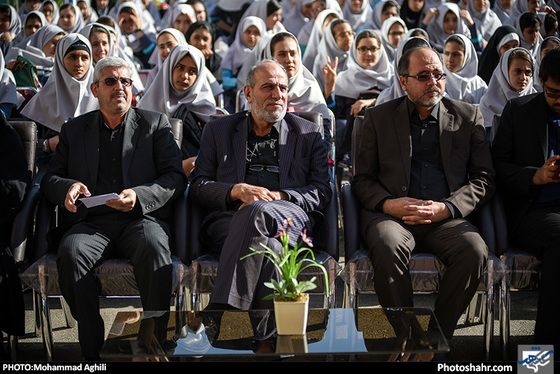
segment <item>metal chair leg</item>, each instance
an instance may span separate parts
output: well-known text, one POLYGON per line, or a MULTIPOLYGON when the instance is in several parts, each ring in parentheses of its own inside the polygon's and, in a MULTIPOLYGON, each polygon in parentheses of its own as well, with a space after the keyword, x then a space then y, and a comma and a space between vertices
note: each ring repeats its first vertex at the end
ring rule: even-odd
POLYGON ((38 295, 38 316, 40 320, 40 324, 44 347, 47 361, 53 361, 53 342, 52 329, 50 317, 50 312, 48 302, 48 298, 44 295, 38 295))

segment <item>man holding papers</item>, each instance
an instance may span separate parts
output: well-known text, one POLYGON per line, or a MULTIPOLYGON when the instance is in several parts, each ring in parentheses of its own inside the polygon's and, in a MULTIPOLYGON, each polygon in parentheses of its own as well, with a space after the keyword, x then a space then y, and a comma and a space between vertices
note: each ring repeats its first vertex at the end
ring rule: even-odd
POLYGON ((91 90, 99 102, 99 109, 71 120, 63 125, 55 154, 41 183, 42 192, 51 201, 66 208, 63 225, 68 228, 58 244, 57 264, 61 290, 77 322, 82 353, 85 359, 97 359, 104 340, 104 323, 99 313, 98 288, 91 271, 100 260, 110 257, 128 258, 132 263, 144 310, 168 310, 171 296, 172 270, 168 220, 172 212, 171 201, 185 192, 187 181, 181 163, 181 153, 173 137, 167 117, 163 114, 131 108, 132 86, 129 67, 123 59, 107 57, 99 61, 96 66, 91 90), (116 193, 116 198, 111 198, 100 205, 86 206, 80 198, 100 197, 116 193))

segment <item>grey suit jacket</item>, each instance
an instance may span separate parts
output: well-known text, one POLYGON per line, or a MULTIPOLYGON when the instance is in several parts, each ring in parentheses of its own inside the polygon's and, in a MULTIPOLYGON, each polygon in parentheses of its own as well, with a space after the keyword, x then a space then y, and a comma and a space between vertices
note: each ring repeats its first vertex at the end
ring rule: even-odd
MULTIPOLYGON (((412 150, 409 116, 407 106, 406 95, 367 110, 361 130, 357 137, 355 157, 354 176, 352 182, 352 188, 364 208, 373 211, 381 201, 387 198, 407 197, 409 191, 412 150)), ((478 107, 443 97, 439 111, 440 147, 444 170, 450 194, 444 201, 451 203, 464 218, 480 205, 491 197, 494 191, 494 171, 482 117, 478 107)))
MULTIPOLYGON (((172 208, 168 202, 185 192, 187 180, 181 165, 182 156, 170 130, 169 120, 164 114, 131 108, 125 117, 122 153, 122 168, 125 188, 132 188, 137 194, 137 207, 142 215, 151 215, 163 219, 171 217, 172 208)), ((101 112, 98 110, 87 113, 68 122, 62 126, 56 151, 49 165, 48 170, 41 183, 41 188, 46 197, 55 204, 64 205, 65 196, 71 185, 76 182, 84 183, 93 196, 96 192, 96 188, 99 158, 99 141, 100 125, 103 121, 101 112)))
MULTIPOLYGON (((248 112, 240 112, 210 122, 205 125, 201 141, 200 151, 197 159, 189 194, 196 202, 212 211, 227 211, 228 194, 234 184, 244 182, 245 178, 246 162, 247 122, 248 112)), ((285 144, 280 143, 280 189, 288 194, 290 200, 307 212, 323 210, 331 197, 330 180, 326 142, 322 139, 320 126, 287 112, 284 119, 289 129, 285 144)))
POLYGON ((497 176, 498 191, 502 192, 511 204, 506 204, 506 208, 513 231, 521 218, 527 211, 533 203, 540 189, 532 185, 532 179, 535 173, 546 161, 550 156, 548 152, 548 137, 547 104, 543 93, 520 97, 507 102, 503 111, 492 149, 492 154, 497 176))

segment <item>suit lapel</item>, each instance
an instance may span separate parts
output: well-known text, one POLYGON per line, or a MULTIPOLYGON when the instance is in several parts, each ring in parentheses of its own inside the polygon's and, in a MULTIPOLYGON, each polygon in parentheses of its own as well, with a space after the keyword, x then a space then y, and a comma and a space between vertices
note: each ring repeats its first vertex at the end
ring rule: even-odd
POLYGON ((235 162, 234 167, 236 168, 237 178, 237 182, 242 182, 245 180, 245 176, 247 151, 247 143, 249 120, 249 116, 243 117, 237 122, 236 129, 233 135, 233 146, 235 162))
POLYGON ((139 117, 135 110, 131 108, 126 115, 123 123, 124 127, 124 131, 122 151, 122 158, 123 180, 126 187, 128 184, 128 175, 140 132, 135 130, 139 127, 139 117))
POLYGON ((411 184, 410 183, 411 162, 412 150, 410 128, 410 119, 408 113, 407 99, 405 99, 396 107, 397 114, 393 118, 393 124, 396 131, 399 145, 401 152, 401 157, 403 164, 404 170, 407 180, 407 185, 411 184))
POLYGON ((85 154, 86 165, 90 175, 91 180, 86 184, 93 193, 95 190, 97 179, 99 163, 99 148, 100 126, 102 122, 101 112, 97 110, 90 120, 86 120, 87 125, 86 130, 87 136, 83 137, 84 143, 83 149, 85 154))
POLYGON ((294 126, 283 119, 280 128, 280 139, 282 139, 282 133, 284 125, 287 129, 286 144, 280 144, 279 148, 280 182, 280 188, 288 187, 288 180, 289 172, 294 156, 297 139, 297 135, 294 126))
POLYGON ((440 148, 443 167, 446 176, 453 175, 451 168, 452 146, 452 138, 454 123, 454 116, 448 112, 444 105, 442 101, 440 101, 439 110, 438 116, 439 116, 440 148))

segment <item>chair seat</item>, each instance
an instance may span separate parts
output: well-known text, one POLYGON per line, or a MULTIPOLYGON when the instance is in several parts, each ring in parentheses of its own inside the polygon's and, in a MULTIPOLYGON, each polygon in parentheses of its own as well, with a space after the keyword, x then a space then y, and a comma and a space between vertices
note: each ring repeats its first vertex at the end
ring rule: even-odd
MULTIPOLYGON (((437 256, 431 254, 421 253, 412 255, 409 267, 413 290, 415 292, 420 292, 431 293, 438 292, 440 282, 444 274, 446 269, 444 265, 437 256)), ((348 262, 340 274, 345 283, 354 286, 359 293, 375 292, 373 280, 373 267, 367 251, 362 248, 356 252, 348 262)), ((489 274, 493 273, 492 277, 494 284, 498 283, 505 271, 502 262, 497 259, 493 254, 489 254, 488 261, 488 267, 485 272, 485 278, 481 283, 483 290, 487 281, 489 274)))
MULTIPOLYGON (((139 293, 133 271, 133 266, 128 260, 120 259, 109 259, 102 262, 102 264, 94 268, 93 272, 99 284, 100 296, 138 296, 139 293)), ((56 264, 56 253, 47 253, 25 270, 20 276, 23 283, 44 296, 56 296, 61 295, 58 279, 58 272, 56 264)), ((185 286, 188 278, 188 267, 182 263, 178 257, 172 255, 173 271, 173 292, 177 292, 181 286, 185 286)))
POLYGON ((534 255, 511 247, 502 257, 504 263, 507 269, 507 280, 510 287, 514 289, 536 289, 538 286, 538 282, 540 277, 541 261, 534 255))
MULTIPOLYGON (((211 293, 217 273, 219 259, 214 255, 206 254, 198 257, 192 262, 190 274, 191 280, 191 287, 194 293, 211 293)), ((324 266, 327 271, 329 282, 329 290, 332 292, 335 286, 335 279, 340 273, 342 269, 338 262, 334 258, 324 251, 315 251, 315 260, 319 263, 324 266)), ((323 274, 321 270, 315 267, 311 267, 304 270, 300 276, 299 280, 309 280, 314 277, 316 277, 315 283, 318 287, 309 293, 324 293, 326 289, 325 287, 323 274)))

